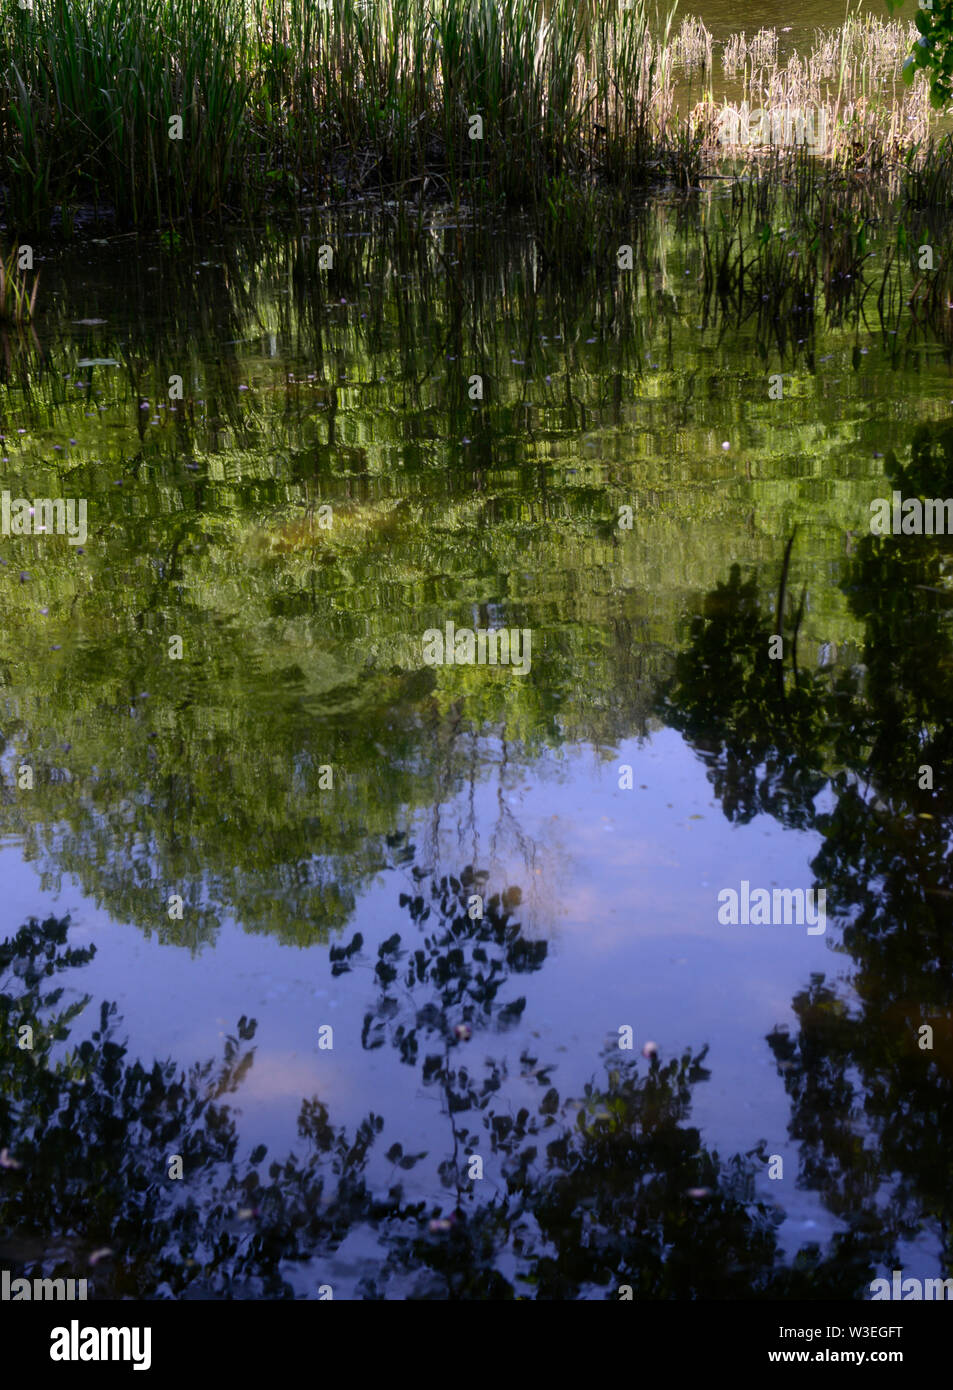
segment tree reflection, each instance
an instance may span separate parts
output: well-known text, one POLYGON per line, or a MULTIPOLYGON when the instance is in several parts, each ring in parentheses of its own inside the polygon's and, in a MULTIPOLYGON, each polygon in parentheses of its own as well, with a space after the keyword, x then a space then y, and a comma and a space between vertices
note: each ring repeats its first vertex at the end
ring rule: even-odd
MULTIPOLYGON (((130 1061, 117 1037, 116 1006, 102 1004, 98 1027, 79 1046, 65 1047, 88 998, 63 1009, 63 986, 45 988, 49 978, 84 964, 94 952, 67 947, 68 920, 31 921, 0 948, 0 1110, 5 1168, 0 1176, 0 1257, 13 1276, 92 1277, 95 1298, 286 1298, 301 1294, 304 1262, 333 1270, 334 1253, 347 1235, 362 1228, 372 1236, 377 1259, 355 1289, 360 1298, 513 1299, 617 1298, 627 1285, 635 1298, 800 1297, 854 1289, 869 1274, 867 1244, 850 1235, 825 1258, 807 1249, 790 1265, 781 1260, 775 1231, 782 1213, 754 1196, 755 1152, 725 1159, 707 1148, 689 1118, 693 1089, 708 1077, 703 1054, 645 1064, 615 1050, 605 1054, 605 1077, 575 1098, 561 1098, 544 1063, 524 1052, 520 1063, 539 1083, 536 1103, 515 1105, 505 1064, 465 1062, 466 1029, 494 1032, 519 1016, 524 1000, 507 996, 510 977, 540 968, 546 945, 526 940, 514 916, 517 894, 487 894, 483 919, 470 917, 469 901, 485 876, 472 869, 425 883, 403 901, 411 926, 380 946, 375 971, 377 996, 364 1025, 364 1047, 388 1044, 444 1098, 452 1133, 443 1156, 405 1151, 406 1133, 391 1142, 386 1158, 405 1173, 423 1160, 450 1191, 446 1206, 405 1194, 401 1182, 384 1192, 367 1175, 373 1149, 385 1141, 383 1119, 371 1112, 350 1134, 334 1124, 319 1097, 303 1100, 297 1125, 306 1149, 264 1167, 265 1146, 245 1154, 229 1101, 254 1063, 255 1021, 242 1017, 220 1060, 190 1065, 130 1061), (501 1177, 488 1196, 462 1173, 462 1159, 478 1145, 495 1156, 501 1177), (182 1155, 186 1181, 168 1180, 172 1154, 182 1155), (24 1025, 33 1028, 33 1050, 19 1047, 24 1025)), ((334 953, 340 974, 360 963, 363 943, 356 939, 334 953)))
MULTIPOLYGON (((950 1134, 953 1130, 953 867, 949 853, 953 808, 948 772, 953 751, 953 643, 948 576, 953 537, 866 535, 858 544, 844 584, 852 612, 866 625, 862 665, 807 672, 792 663, 793 622, 786 612, 787 668, 779 684, 776 663, 768 660, 768 633, 780 631, 754 579, 743 581, 737 568, 709 597, 658 707, 668 723, 681 730, 706 763, 710 780, 729 820, 743 822, 767 813, 786 826, 818 831, 825 838, 811 866, 817 883, 827 889, 828 912, 842 920, 842 950, 852 956, 858 1009, 849 1010, 835 985, 818 972, 792 1002, 799 1026, 794 1037, 779 1029, 769 1039, 792 1104, 791 1133, 801 1147, 801 1185, 816 1190, 851 1231, 882 1247, 885 1264, 896 1258, 896 1242, 931 1227, 938 1232, 948 1269, 953 1266, 950 1134)), ((942 497, 953 491, 953 425, 919 427, 905 466, 890 454, 885 465, 889 487, 908 497, 942 497)))

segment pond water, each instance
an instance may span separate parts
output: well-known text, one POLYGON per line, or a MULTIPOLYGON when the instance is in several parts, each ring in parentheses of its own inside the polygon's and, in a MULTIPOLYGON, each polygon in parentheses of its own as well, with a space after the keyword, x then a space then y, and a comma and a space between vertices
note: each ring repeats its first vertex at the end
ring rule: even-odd
MULTIPOLYGON (((694 15, 701 19, 716 41, 725 41, 731 34, 744 31, 749 37, 762 28, 774 28, 790 37, 785 42, 800 43, 812 36, 816 30, 836 27, 850 14, 870 15, 882 19, 890 17, 884 0, 854 0, 839 4, 830 0, 809 0, 794 7, 777 0, 753 0, 741 10, 732 0, 700 0, 690 6, 683 4, 676 6, 676 27, 684 15, 694 15)), ((907 0, 895 17, 908 22, 913 22, 916 7, 907 0)), ((666 14, 669 7, 661 3, 657 8, 658 14, 666 14)))
POLYGON ((99 1000, 115 1000, 128 1061, 172 1058, 177 1075, 239 1043, 255 1056, 218 1087, 193 1074, 166 1129, 136 1127, 113 1083, 111 1119, 77 1099, 71 1152, 44 1149, 40 1121, 10 1153, 73 1194, 55 1250, 44 1245, 43 1204, 24 1190, 18 1230, 0 1246, 11 1268, 67 1268, 108 1246, 93 1283, 137 1295, 267 1293, 266 1268, 299 1297, 514 1296, 611 1297, 635 1281, 639 1297, 865 1295, 869 1280, 894 1268, 933 1278, 948 1259, 951 1038, 947 752, 952 731, 948 566, 944 537, 871 537, 869 503, 892 492, 942 496, 953 455, 950 353, 941 333, 913 333, 867 308, 769 325, 716 308, 706 290, 703 239, 731 198, 716 191, 689 215, 660 197, 616 237, 637 247, 633 272, 555 280, 519 220, 477 229, 450 209, 405 227, 365 214, 225 236, 196 247, 103 238, 43 262, 38 342, 7 354, 0 393, 4 488, 15 498, 85 499, 88 535, 12 534, 1 538, 4 935, 32 916, 70 915, 69 945, 96 945, 93 960, 60 976, 64 1003, 91 998, 50 1054, 62 1059, 100 1028, 99 1000), (211 1257, 213 1237, 144 1202, 132 1169, 158 1181, 175 1153, 184 1156, 183 1192, 202 1203, 221 1162, 245 1177, 214 1199, 229 1258, 211 1257), (529 631, 528 666, 428 663, 427 632, 446 627, 529 631), (727 923, 719 895, 743 886, 825 892, 818 922, 727 923), (300 1181, 266 1165, 312 1148, 329 1174, 323 1191, 300 1198, 318 1224, 296 1248, 284 1190, 300 1181), (182 1130, 190 1086, 234 1112, 234 1150, 182 1130), (170 1222, 163 1260, 135 1228, 135 1212, 170 1222), (109 1170, 129 1197, 120 1222, 104 1196, 109 1170))

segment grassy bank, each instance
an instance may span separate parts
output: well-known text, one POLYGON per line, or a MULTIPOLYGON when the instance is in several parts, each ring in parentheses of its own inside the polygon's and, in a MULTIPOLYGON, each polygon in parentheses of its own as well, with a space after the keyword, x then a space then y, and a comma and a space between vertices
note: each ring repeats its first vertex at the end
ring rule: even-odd
POLYGON ((562 223, 570 240, 597 190, 628 196, 652 184, 694 186, 714 161, 757 158, 764 144, 803 142, 805 112, 818 155, 878 175, 899 158, 921 158, 932 127, 924 77, 907 89, 898 76, 914 26, 856 19, 817 37, 811 53, 781 58, 774 30, 718 45, 694 18, 652 30, 640 0, 628 8, 567 0, 227 0, 29 0, 29 8, 9 5, 0 40, 0 147, 5 221, 9 233, 41 232, 54 220, 68 232, 79 208, 93 207, 131 228, 253 215, 267 201, 452 198, 480 204, 519 203, 562 223))

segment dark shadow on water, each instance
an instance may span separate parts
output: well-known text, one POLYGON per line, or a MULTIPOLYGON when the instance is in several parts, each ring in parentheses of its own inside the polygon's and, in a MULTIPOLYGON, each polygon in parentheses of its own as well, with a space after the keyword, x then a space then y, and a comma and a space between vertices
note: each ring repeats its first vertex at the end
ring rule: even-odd
MULTIPOLYGON (((793 1001, 798 1031, 777 1030, 768 1039, 791 1102, 790 1135, 800 1148, 800 1185, 819 1193, 829 1210, 861 1240, 875 1235, 890 1249, 929 1230, 939 1243, 946 1277, 953 1272, 953 920, 953 794, 949 776, 953 743, 953 593, 948 584, 953 536, 867 534, 858 541, 843 584, 852 612, 864 625, 862 661, 810 671, 796 668, 795 611, 799 596, 791 589, 779 630, 774 600, 736 570, 709 597, 658 707, 665 722, 682 731, 707 766, 709 780, 727 818, 739 824, 767 814, 786 827, 819 832, 824 838, 812 865, 816 887, 827 889, 828 945, 852 962, 850 1002, 835 978, 815 972, 793 1001), (769 658, 769 636, 780 632, 785 639, 783 664, 769 658), (841 927, 836 942, 829 919, 841 927)), ((917 428, 906 464, 888 453, 880 495, 942 499, 953 493, 953 424, 917 428)))

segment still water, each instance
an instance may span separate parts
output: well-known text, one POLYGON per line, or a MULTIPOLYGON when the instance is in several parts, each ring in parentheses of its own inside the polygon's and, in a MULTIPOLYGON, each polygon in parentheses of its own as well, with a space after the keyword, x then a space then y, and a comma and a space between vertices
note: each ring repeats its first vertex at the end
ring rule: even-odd
POLYGON ((225 236, 199 247, 103 239, 43 263, 44 314, 35 344, 8 348, 0 390, 3 484, 13 498, 86 498, 89 538, 15 533, 0 539, 4 927, 70 913, 68 944, 97 954, 59 976, 65 1005, 91 999, 49 1047, 81 1072, 101 1044, 100 1000, 116 1001, 126 1064, 173 1059, 149 1102, 110 1073, 77 1096, 58 1148, 49 1097, 3 1143, 59 1193, 54 1240, 48 1207, 26 1183, 0 1245, 10 1268, 76 1271, 100 1247, 93 1283, 102 1294, 346 1297, 610 1297, 627 1282, 643 1297, 865 1296, 870 1279, 894 1268, 934 1278, 948 1259, 951 1045, 947 752, 952 734, 948 556, 944 538, 871 538, 868 505, 893 487, 945 496, 953 448, 950 354, 942 336, 823 306, 794 334, 716 309, 706 294, 703 237, 729 204, 716 191, 687 216, 658 198, 617 238, 637 246, 635 270, 567 281, 548 275, 522 222, 477 229, 452 209, 401 228, 368 214, 225 236), (531 668, 426 664, 423 634, 446 625, 531 631, 531 668), (719 921, 719 894, 742 886, 825 891, 824 930, 719 921), (177 1153, 201 1219, 165 1210, 166 1170, 177 1153), (188 1128, 210 1097, 231 1114, 188 1128), (229 1075, 191 1069, 226 1054, 229 1075), (294 1149, 303 1167, 267 1171, 294 1149))
MULTIPOLYGON (((890 17, 884 0, 845 0, 844 4, 831 0, 808 0, 794 7, 779 0, 753 0, 742 7, 730 0, 699 0, 691 5, 681 4, 675 7, 675 27, 679 25, 683 17, 693 15, 701 19, 716 41, 726 41, 732 33, 745 32, 749 37, 762 28, 775 28, 787 43, 798 44, 811 37, 816 30, 837 27, 849 14, 870 15, 883 20, 890 17)), ((907 0, 894 17, 911 23, 915 17, 916 5, 907 0)), ((656 6, 658 15, 667 15, 671 7, 663 3, 656 6)))

